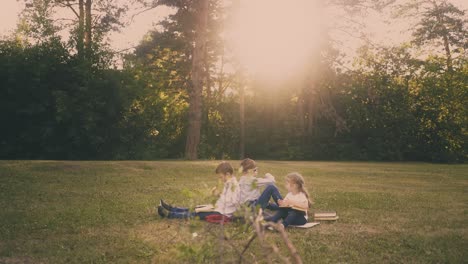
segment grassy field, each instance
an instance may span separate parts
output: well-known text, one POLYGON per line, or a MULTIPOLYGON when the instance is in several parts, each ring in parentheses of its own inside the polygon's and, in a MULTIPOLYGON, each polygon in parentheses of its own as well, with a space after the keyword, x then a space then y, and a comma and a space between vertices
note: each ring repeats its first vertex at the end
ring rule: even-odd
MULTIPOLYGON (((218 161, 95 162, 49 161, 0 161, 0 263, 218 263, 222 260, 228 263, 237 261, 236 252, 242 250, 252 232, 250 227, 239 224, 229 224, 223 229, 218 225, 197 221, 160 219, 153 208, 161 197, 171 203, 188 206, 206 202, 205 193, 218 182, 213 172, 218 161), (218 238, 223 231, 228 240, 218 238)), ((413 163, 313 162, 259 161, 260 174, 269 172, 276 176, 280 189, 284 194, 283 176, 292 170, 301 172, 315 201, 315 209, 336 210, 341 218, 335 223, 325 223, 308 230, 288 230, 289 236, 298 249, 305 263, 468 263, 468 166, 413 163)), ((246 253, 246 262, 262 261, 264 254, 260 242, 256 239, 246 253)), ((268 232, 266 238, 269 243, 282 246, 278 233, 268 232)), ((232 165, 238 166, 239 161, 232 161, 232 165)))

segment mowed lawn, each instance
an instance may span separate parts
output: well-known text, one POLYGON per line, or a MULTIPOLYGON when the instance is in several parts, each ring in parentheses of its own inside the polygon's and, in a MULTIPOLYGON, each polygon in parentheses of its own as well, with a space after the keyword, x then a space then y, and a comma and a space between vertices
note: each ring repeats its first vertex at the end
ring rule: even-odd
MULTIPOLYGON (((239 261, 238 252, 242 251, 252 233, 251 227, 237 223, 229 223, 224 228, 218 225, 197 221, 160 219, 155 213, 155 207, 161 197, 173 204, 190 206, 206 203, 208 190, 219 182, 213 172, 219 161, 114 161, 110 162, 90 161, 0 161, 0 263, 230 263, 239 261)), ((468 165, 448 165, 417 163, 314 162, 258 161, 260 175, 269 172, 275 175, 280 190, 285 194, 284 175, 294 170, 303 174, 310 192, 315 200, 314 210, 337 210, 340 219, 332 223, 323 223, 316 227, 304 230, 294 229, 288 230, 289 237, 298 249, 304 263, 468 263, 468 165)), ((256 239, 245 253, 244 263, 265 262, 265 249, 256 239)), ((281 249, 283 245, 278 233, 269 231, 266 235, 266 244, 273 243, 281 249)), ((237 169, 240 161, 231 161, 237 169)))

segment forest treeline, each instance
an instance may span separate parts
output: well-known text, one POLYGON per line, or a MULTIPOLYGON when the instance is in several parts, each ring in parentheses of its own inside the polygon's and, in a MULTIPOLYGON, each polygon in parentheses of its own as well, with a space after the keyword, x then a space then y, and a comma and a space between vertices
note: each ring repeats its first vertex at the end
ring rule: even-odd
MULTIPOLYGON (((468 92, 467 19, 464 11, 445 1, 420 1, 424 11, 419 11, 419 21, 412 33, 412 41, 398 46, 363 45, 351 64, 343 61, 343 54, 326 33, 321 41, 321 49, 310 55, 310 62, 301 73, 281 81, 257 78, 244 72, 223 42, 222 30, 232 8, 214 0, 193 1, 158 1, 158 5, 169 5, 176 11, 148 33, 134 51, 124 56, 118 68, 115 63, 118 54, 107 46, 105 35, 122 24, 121 15, 127 10, 108 0, 92 1, 80 1, 74 6, 67 6, 66 1, 42 1, 28 2, 17 32, 0 40, 0 159, 161 159, 186 157, 190 120, 200 118, 199 140, 196 144, 196 157, 206 159, 237 159, 241 157, 287 160, 353 160, 467 162, 467 119, 468 92), (66 42, 58 34, 65 26, 50 18, 49 11, 55 8, 74 8, 76 17, 70 28, 70 39, 66 42), (195 74, 202 85, 199 114, 188 108, 194 101, 193 76, 195 63, 199 72, 195 74), (198 41, 203 41, 203 49, 198 48, 197 62, 193 60, 198 41), (199 25, 200 15, 205 15, 205 29, 199 25)), ((401 5, 400 13, 411 12, 411 6, 401 5)), ((150 5, 140 0, 142 7, 150 5)), ((369 1, 376 4, 382 1, 369 1)))

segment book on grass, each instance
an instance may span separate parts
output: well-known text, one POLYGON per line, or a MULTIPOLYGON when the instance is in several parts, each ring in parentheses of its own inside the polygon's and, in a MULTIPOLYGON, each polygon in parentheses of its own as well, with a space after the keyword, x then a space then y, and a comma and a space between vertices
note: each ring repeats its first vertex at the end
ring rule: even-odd
POLYGON ((281 208, 289 208, 295 210, 301 211, 303 212, 307 212, 308 210, 308 208, 306 208, 295 206, 278 206, 281 208))
POLYGON ((215 210, 214 206, 210 204, 206 204, 202 205, 197 205, 195 208, 195 212, 199 213, 200 212, 214 212, 215 210))
POLYGON ((312 218, 316 221, 334 221, 338 219, 337 213, 334 211, 319 211, 314 213, 314 218, 312 218))
POLYGON ((318 217, 320 218, 314 217, 314 221, 335 221, 339 219, 339 217, 337 216, 333 217, 318 217))
POLYGON ((314 217, 323 218, 332 218, 337 216, 337 213, 334 211, 318 211, 314 213, 314 217))

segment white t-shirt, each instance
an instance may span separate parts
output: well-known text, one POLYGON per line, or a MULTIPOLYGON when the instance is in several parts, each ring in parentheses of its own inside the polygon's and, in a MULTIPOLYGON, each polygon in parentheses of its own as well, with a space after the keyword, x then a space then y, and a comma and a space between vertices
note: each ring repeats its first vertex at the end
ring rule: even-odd
MULTIPOLYGON (((303 192, 300 192, 296 194, 289 192, 284 199, 284 200, 288 200, 292 201, 296 203, 304 203, 308 204, 308 200, 306 196, 303 192)), ((308 219, 308 214, 306 211, 305 218, 308 219)))
POLYGON ((215 205, 215 211, 227 216, 232 216, 234 212, 238 209, 239 205, 240 188, 236 178, 232 176, 232 178, 228 180, 224 183, 224 187, 222 193, 221 191, 220 197, 217 201, 215 205))

